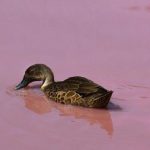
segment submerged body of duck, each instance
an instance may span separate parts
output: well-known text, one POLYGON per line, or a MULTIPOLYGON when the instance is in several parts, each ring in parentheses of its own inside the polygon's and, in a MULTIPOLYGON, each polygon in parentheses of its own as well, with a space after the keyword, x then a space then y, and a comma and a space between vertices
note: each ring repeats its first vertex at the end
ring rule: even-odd
POLYGON ((25 87, 30 83, 34 81, 43 81, 43 83, 41 87, 42 91, 46 94, 47 97, 57 102, 59 102, 65 104, 69 104, 87 107, 101 108, 105 108, 109 102, 112 94, 114 92, 110 91, 109 91, 97 84, 92 81, 80 76, 71 77, 63 81, 55 82, 53 73, 50 68, 43 64, 37 64, 30 66, 26 71, 23 79, 20 84, 19 83, 16 87, 17 90, 25 87))

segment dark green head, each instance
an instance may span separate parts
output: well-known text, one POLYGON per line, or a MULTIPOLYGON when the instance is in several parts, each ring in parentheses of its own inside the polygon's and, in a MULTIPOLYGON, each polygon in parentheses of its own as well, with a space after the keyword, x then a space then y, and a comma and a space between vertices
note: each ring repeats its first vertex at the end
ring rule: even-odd
POLYGON ((43 83, 41 87, 42 89, 53 82, 54 82, 54 76, 50 68, 43 64, 37 64, 33 65, 28 68, 27 69, 25 72, 23 79, 16 87, 16 90, 26 87, 29 83, 36 81, 43 81, 43 83))

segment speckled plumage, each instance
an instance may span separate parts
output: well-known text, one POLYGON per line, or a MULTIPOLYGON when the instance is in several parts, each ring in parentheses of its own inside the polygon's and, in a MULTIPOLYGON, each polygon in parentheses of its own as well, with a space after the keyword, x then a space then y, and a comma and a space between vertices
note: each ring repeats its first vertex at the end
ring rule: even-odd
MULTIPOLYGON (((37 64, 28 68, 26 72, 23 80, 21 83, 24 81, 30 81, 24 85, 26 86, 24 86, 22 84, 21 88, 27 86, 30 82, 36 81, 39 80, 43 80, 43 84, 42 89, 48 98, 57 102, 65 104, 69 104, 87 107, 102 108, 106 107, 110 100, 111 96, 113 92, 111 91, 109 91, 97 84, 92 81, 80 76, 71 77, 63 81, 56 82, 55 83, 53 74, 50 68, 49 68, 45 65, 41 64, 37 64)), ((20 89, 20 87, 18 86, 19 88, 17 89, 20 89)))

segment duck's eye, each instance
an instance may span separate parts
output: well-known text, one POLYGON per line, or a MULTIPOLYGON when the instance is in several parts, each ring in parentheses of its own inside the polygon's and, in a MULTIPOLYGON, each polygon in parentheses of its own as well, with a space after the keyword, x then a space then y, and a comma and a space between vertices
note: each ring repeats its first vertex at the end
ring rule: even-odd
POLYGON ((31 70, 29 73, 29 74, 33 74, 34 75, 39 73, 34 69, 35 70, 31 70))
POLYGON ((40 76, 40 72, 38 71, 32 70, 28 72, 25 73, 29 76, 34 76, 32 77, 39 76, 40 76))

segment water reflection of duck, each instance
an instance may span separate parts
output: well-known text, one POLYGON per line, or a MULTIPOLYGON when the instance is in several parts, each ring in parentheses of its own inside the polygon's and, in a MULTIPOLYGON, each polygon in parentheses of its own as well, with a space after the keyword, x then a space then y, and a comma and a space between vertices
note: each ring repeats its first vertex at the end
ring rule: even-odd
POLYGON ((111 116, 109 111, 107 110, 94 109, 79 107, 77 107, 69 105, 63 105, 52 101, 48 101, 47 98, 39 93, 39 90, 38 92, 31 90, 33 91, 26 89, 28 90, 23 91, 23 95, 21 94, 18 95, 22 96, 25 102, 25 107, 32 111, 39 114, 44 114, 53 111, 57 110, 61 116, 72 116, 76 118, 77 119, 81 119, 85 120, 92 125, 100 125, 100 127, 107 131, 108 134, 111 135, 113 134, 113 126, 111 116))
POLYGON ((50 68, 43 64, 36 64, 31 66, 26 70, 26 71, 23 79, 21 83, 16 86, 16 89, 20 89, 25 87, 30 83, 34 81, 43 81, 41 88, 48 97, 53 100, 64 104, 69 104, 82 106, 87 107, 91 107, 102 108, 106 107, 110 100, 111 96, 113 92, 107 90, 94 82, 83 77, 75 76, 77 77, 71 77, 63 81, 57 82, 54 81, 54 76, 50 68))

